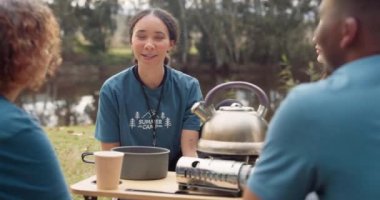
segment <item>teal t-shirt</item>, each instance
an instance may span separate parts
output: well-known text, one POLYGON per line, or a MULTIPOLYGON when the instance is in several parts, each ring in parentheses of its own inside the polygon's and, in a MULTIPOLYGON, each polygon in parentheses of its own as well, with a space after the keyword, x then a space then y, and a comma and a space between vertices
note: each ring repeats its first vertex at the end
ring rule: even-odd
POLYGON ((0 96, 0 185, 0 199, 41 199, 67 200, 71 198, 57 159, 53 149, 45 133, 34 119, 30 117, 27 113, 8 101, 4 97, 0 96))
POLYGON ((380 182, 380 102, 380 55, 354 61, 339 68, 329 78, 313 83, 303 84, 295 88, 282 103, 270 123, 266 140, 263 151, 248 181, 248 187, 263 200, 303 200, 309 192, 316 191, 320 200, 356 200, 360 199, 371 200, 380 199, 380 192, 379 188, 380 182))
POLYGON ((153 124, 156 128, 156 146, 166 148, 170 150, 169 169, 174 170, 177 161, 181 155, 180 144, 181 133, 183 129, 199 131, 200 127, 200 121, 197 116, 191 113, 191 108, 194 103, 202 99, 201 91, 198 80, 181 72, 167 66, 165 67, 166 73, 164 81, 161 86, 155 89, 150 89, 142 85, 132 70, 136 67, 133 66, 109 78, 103 85, 100 92, 99 103, 96 125, 95 137, 102 142, 119 142, 123 146, 153 146, 153 124), (152 114, 156 113, 155 125, 153 123, 152 114))

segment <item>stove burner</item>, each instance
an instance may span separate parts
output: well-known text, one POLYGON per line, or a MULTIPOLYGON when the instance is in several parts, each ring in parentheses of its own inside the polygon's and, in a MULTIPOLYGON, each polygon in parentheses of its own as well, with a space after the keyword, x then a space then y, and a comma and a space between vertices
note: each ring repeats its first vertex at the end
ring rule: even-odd
POLYGON ((231 160, 212 159, 204 158, 181 157, 177 163, 176 170, 176 176, 179 186, 179 190, 191 193, 220 193, 224 196, 241 196, 242 191, 245 186, 251 170, 252 169, 252 165, 242 162, 231 160))

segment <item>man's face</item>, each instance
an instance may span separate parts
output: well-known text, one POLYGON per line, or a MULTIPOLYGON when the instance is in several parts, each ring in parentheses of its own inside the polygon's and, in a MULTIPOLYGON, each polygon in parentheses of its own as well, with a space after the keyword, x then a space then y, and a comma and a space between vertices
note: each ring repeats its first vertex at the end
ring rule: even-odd
POLYGON ((334 0, 323 0, 320 6, 320 20, 317 28, 315 32, 315 41, 316 45, 320 48, 321 52, 323 52, 324 60, 324 64, 329 68, 335 69, 344 63, 343 54, 343 49, 340 48, 340 42, 342 37, 341 32, 341 17, 336 11, 336 5, 334 4, 334 0))

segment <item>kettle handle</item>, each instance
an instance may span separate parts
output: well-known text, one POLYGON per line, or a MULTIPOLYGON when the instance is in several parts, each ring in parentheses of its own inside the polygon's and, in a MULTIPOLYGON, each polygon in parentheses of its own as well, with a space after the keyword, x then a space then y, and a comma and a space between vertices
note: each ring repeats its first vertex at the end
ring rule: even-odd
POLYGON ((267 110, 269 106, 269 100, 267 96, 263 90, 259 87, 251 83, 242 81, 232 81, 230 82, 223 83, 219 85, 218 85, 212 89, 208 92, 205 98, 205 107, 209 107, 214 97, 216 92, 227 89, 231 89, 235 88, 246 89, 256 94, 258 97, 260 104, 258 110, 257 108, 257 112, 260 116, 265 117, 267 110))

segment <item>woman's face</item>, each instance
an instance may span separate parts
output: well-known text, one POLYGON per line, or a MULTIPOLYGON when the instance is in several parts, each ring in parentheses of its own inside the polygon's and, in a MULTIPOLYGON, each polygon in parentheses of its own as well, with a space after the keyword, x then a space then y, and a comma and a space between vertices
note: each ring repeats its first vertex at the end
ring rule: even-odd
POLYGON ((139 65, 158 65, 162 66, 165 58, 167 54, 173 47, 175 42, 169 39, 169 34, 168 29, 161 19, 151 14, 140 19, 135 25, 132 36, 131 43, 132 48, 134 55, 137 60, 139 65))

